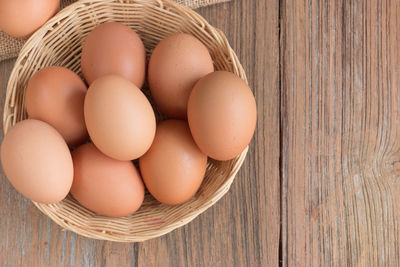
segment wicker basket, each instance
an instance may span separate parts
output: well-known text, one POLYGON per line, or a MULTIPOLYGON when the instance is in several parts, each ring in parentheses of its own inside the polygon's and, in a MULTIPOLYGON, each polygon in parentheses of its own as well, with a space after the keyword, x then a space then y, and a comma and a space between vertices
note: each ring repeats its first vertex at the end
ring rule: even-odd
MULTIPOLYGON (((210 52, 217 70, 225 70, 233 72, 246 81, 246 77, 242 67, 223 33, 209 25, 200 15, 189 9, 168 0, 145 0, 127 1, 105 0, 83 0, 69 6, 60 12, 33 35, 26 43, 20 53, 10 77, 7 89, 3 120, 4 132, 18 121, 27 117, 24 107, 24 96, 25 88, 30 77, 38 70, 46 66, 53 65, 65 66, 81 75, 80 62, 81 46, 86 36, 96 25, 109 21, 115 21, 123 23, 134 29, 142 37, 148 56, 159 41, 171 34, 177 32, 189 33, 195 36, 207 46, 210 52)), ((69 195, 66 199, 59 203, 50 205, 34 203, 41 211, 62 227, 87 237, 98 239, 129 242, 142 241, 162 235, 189 222, 216 202, 227 192, 247 153, 247 148, 239 157, 231 161, 221 162, 209 160, 204 181, 196 195, 187 203, 176 206, 168 206, 160 203, 147 193, 141 208, 131 216, 116 218, 100 216, 84 208, 69 195)))

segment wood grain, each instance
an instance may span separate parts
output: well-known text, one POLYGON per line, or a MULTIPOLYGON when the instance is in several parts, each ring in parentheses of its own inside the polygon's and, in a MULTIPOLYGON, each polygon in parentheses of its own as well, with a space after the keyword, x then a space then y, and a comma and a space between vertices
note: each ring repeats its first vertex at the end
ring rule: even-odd
POLYGON ((399 51, 400 25, 398 17, 400 10, 399 1, 366 1, 317 1, 305 0, 301 1, 282 1, 281 10, 281 75, 282 175, 282 266, 399 266, 399 189, 400 159, 399 116, 399 51))
MULTIPOLYGON (((196 10, 215 26, 224 31, 247 72, 249 81, 257 100, 258 110, 258 125, 246 161, 227 195, 219 202, 188 225, 162 237, 142 243, 130 244, 91 240, 63 230, 42 214, 28 201, 14 190, 2 173, 0 181, 0 266, 162 266, 277 266, 279 259, 279 230, 280 226, 279 151, 279 55, 278 0, 248 1, 235 0, 230 3, 220 4, 196 10)), ((3 105, 6 86, 14 61, 0 62, 0 83, 3 93, 1 101, 3 105)))

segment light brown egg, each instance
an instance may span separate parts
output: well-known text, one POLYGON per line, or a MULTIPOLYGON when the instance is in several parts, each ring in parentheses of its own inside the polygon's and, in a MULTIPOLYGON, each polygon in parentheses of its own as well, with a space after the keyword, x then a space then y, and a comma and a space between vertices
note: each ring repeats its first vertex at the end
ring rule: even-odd
POLYGON ((2 166, 9 181, 22 195, 34 201, 47 204, 56 203, 65 198, 69 191, 73 180, 73 167, 71 155, 67 145, 62 137, 53 127, 46 123, 41 121, 29 119, 17 123, 8 131, 2 143, 1 150, 1 158, 2 166))
POLYGON ((26 89, 25 100, 25 104, 27 111, 29 117, 47 122, 59 131, 66 141, 68 145, 75 146, 83 143, 88 140, 88 135, 85 124, 83 110, 84 100, 87 90, 85 83, 81 80, 79 76, 67 68, 55 66, 51 66, 40 70, 33 75, 30 80, 26 89))
POLYGON ((84 110, 85 120, 89 134, 93 142, 99 150, 110 157, 120 160, 133 160, 143 155, 149 148, 154 138, 156 126, 155 114, 146 96, 131 82, 119 76, 113 75, 108 75, 100 78, 94 81, 89 88, 85 99, 84 110))
POLYGON ((153 143, 149 151, 139 159, 140 168, 144 182, 148 190, 156 199, 165 204, 172 205, 180 204, 189 200, 198 190, 204 178, 207 162, 207 156, 201 152, 194 142, 186 122, 179 120, 169 120, 159 123, 153 143))
POLYGON ((216 160, 228 160, 236 157, 244 150, 249 143, 255 130, 257 115, 256 103, 251 90, 244 81, 237 76, 229 72, 223 71, 217 71, 206 76, 198 81, 194 87, 189 98, 188 105, 188 121, 193 138, 203 153, 216 160))
POLYGON ((145 72, 146 56, 144 46, 139 36, 130 28, 123 24, 115 22, 100 24, 88 35, 82 48, 81 65, 83 74, 89 85, 95 80, 102 76, 112 74, 119 75, 129 80, 141 89, 145 78, 145 72))
POLYGON ((161 41, 154 50, 149 61, 148 77, 151 94, 160 110, 170 118, 186 119, 187 111, 187 103, 191 90, 196 82, 201 78, 209 73, 214 71, 213 62, 211 57, 206 47, 196 38, 188 34, 179 33, 170 36, 161 41))
POLYGON ((74 168, 74 180, 71 189, 71 193, 75 199, 88 209, 102 215, 115 217, 126 216, 135 212, 141 205, 144 199, 144 186, 138 171, 131 161, 118 161, 107 156, 102 153, 91 143, 87 143, 77 148, 72 153, 74 168))
POLYGON ((0 0, 0 29, 12 36, 18 38, 24 38, 29 36, 39 28, 53 16, 58 11, 60 4, 60 0, 0 0))

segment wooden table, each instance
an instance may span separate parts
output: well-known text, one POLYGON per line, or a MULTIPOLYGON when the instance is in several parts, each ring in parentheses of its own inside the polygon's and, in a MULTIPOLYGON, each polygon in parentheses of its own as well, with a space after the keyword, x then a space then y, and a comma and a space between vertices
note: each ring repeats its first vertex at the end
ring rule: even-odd
MULTIPOLYGON (((253 266, 400 266, 400 225, 399 221, 400 185, 400 135, 399 126, 400 114, 399 69, 400 57, 400 1, 381 0, 290 1, 286 0, 233 0, 233 2, 199 9, 198 12, 214 25, 225 32, 246 71, 258 105, 258 124, 247 158, 230 191, 224 198, 189 224, 162 237, 141 243, 128 244, 91 240, 63 230, 39 212, 36 208, 13 189, 3 175, 0 181, 0 264, 4 266, 253 266)), ((13 61, 0 63, 0 82, 4 92, 13 61)))

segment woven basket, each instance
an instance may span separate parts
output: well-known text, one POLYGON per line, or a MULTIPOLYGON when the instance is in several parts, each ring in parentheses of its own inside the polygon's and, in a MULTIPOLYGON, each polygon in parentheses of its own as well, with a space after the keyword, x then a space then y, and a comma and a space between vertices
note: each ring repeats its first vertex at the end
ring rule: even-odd
MULTIPOLYGON (((223 33, 211 26, 197 13, 174 2, 167 0, 138 0, 134 1, 98 0, 83 0, 69 6, 61 11, 34 34, 26 43, 22 49, 9 79, 4 110, 3 125, 5 131, 17 122, 27 117, 24 107, 24 95, 26 86, 29 79, 36 71, 46 66, 53 65, 65 66, 81 75, 80 60, 81 46, 87 34, 99 24, 110 21, 115 21, 123 23, 129 26, 137 32, 143 40, 148 56, 159 41, 175 32, 183 32, 192 34, 205 44, 208 48, 214 61, 216 70, 225 70, 235 73, 247 82, 244 71, 236 56, 223 33)), ((162 235, 189 222, 216 202, 227 192, 247 153, 247 148, 239 157, 233 160, 224 162, 209 160, 205 178, 199 190, 191 200, 184 204, 176 206, 168 206, 160 203, 147 193, 141 208, 131 216, 117 218, 111 218, 98 215, 84 208, 69 195, 66 199, 59 203, 50 205, 34 203, 41 211, 62 227, 87 237, 107 240, 129 242, 142 241, 162 235)))

